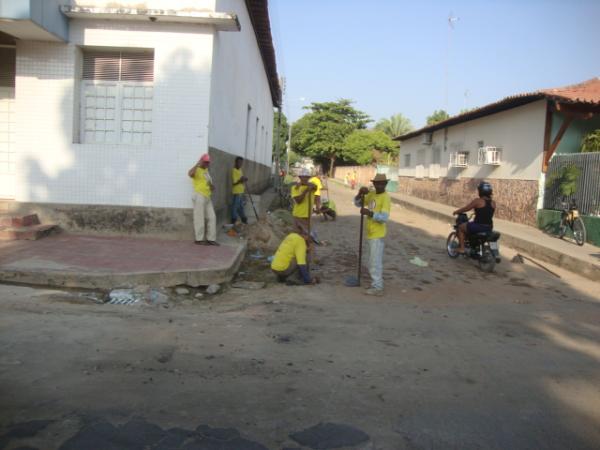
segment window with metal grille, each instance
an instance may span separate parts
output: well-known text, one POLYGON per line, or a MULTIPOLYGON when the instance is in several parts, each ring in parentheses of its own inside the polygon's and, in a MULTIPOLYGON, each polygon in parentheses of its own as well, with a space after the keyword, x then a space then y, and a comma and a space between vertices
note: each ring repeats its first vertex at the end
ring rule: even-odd
POLYGON ((5 47, 0 47, 0 87, 15 88, 16 63, 16 52, 15 48, 5 47))
POLYGON ((151 144, 152 122, 153 83, 154 54, 153 50, 117 51, 83 50, 83 59, 81 109, 82 126, 81 131, 81 141, 85 143, 93 143, 146 145, 151 144))

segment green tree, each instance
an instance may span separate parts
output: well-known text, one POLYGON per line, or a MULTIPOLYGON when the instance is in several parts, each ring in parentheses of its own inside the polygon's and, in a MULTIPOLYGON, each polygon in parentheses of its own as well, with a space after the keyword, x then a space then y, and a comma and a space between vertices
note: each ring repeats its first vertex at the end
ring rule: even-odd
POLYGON ((581 152, 600 152, 600 129, 598 129, 589 133, 583 138, 581 148, 581 152))
POLYGON ((413 126, 409 119, 405 117, 401 114, 396 114, 388 118, 380 119, 376 124, 374 129, 382 131, 386 134, 391 138, 397 137, 407 133, 413 130, 413 126))
POLYGON ((448 113, 444 110, 435 110, 431 115, 427 117, 427 125, 432 125, 443 121, 449 118, 450 117, 448 113))
POLYGON ((546 188, 551 188, 557 184, 559 192, 564 196, 570 196, 576 193, 578 181, 581 175, 581 171, 576 165, 570 164, 563 167, 547 179, 546 184, 546 188))
POLYGON ((332 176, 336 159, 343 157, 345 139, 356 129, 364 129, 367 123, 371 121, 368 115, 352 107, 352 101, 348 99, 341 99, 335 102, 314 103, 304 108, 310 111, 292 125, 292 148, 297 154, 309 156, 318 160, 329 160, 329 172, 332 176))
POLYGON ((379 158, 381 154, 386 154, 390 156, 394 156, 398 154, 398 146, 387 134, 380 130, 368 130, 360 129, 352 132, 344 141, 343 158, 346 161, 352 161, 362 165, 370 163, 379 158))
POLYGON ((283 112, 276 111, 274 115, 273 132, 272 134, 273 138, 273 160, 276 160, 277 154, 277 148, 279 148, 280 155, 280 159, 283 160, 285 156, 286 152, 286 144, 288 137, 288 127, 289 127, 287 119, 283 112), (281 115, 281 120, 278 131, 278 122, 280 113, 281 115), (279 143, 276 142, 279 140, 279 143))

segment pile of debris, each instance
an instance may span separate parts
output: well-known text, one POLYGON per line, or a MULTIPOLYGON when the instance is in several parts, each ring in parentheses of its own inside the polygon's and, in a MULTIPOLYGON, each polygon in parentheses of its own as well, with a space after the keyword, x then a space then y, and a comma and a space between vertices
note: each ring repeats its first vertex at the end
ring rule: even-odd
POLYGON ((249 251, 260 251, 264 253, 274 253, 285 236, 293 230, 293 219, 290 211, 279 209, 268 214, 257 222, 249 225, 240 231, 240 235, 247 239, 249 251))

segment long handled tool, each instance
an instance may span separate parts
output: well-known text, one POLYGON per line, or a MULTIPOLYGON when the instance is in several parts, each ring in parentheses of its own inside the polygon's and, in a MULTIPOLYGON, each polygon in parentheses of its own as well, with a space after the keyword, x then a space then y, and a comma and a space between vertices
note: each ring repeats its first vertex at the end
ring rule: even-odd
POLYGON ((253 201, 252 195, 248 192, 248 188, 247 183, 248 182, 244 181, 244 184, 246 188, 246 192, 248 196, 250 199, 251 204, 256 217, 257 222, 259 221, 259 217, 253 201))
MULTIPOLYGON (((344 284, 349 287, 360 287, 361 282, 362 260, 363 235, 364 223, 364 216, 361 211, 360 221, 359 244, 359 253, 358 260, 357 277, 351 276, 347 276, 345 279, 344 284)), ((364 208, 364 195, 361 199, 361 210, 364 208)))

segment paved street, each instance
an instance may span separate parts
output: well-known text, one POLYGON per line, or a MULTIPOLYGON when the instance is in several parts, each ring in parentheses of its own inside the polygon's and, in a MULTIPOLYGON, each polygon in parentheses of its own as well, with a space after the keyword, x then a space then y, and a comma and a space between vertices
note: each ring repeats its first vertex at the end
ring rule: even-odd
POLYGON ((600 285, 549 265, 559 278, 531 264, 511 263, 514 252, 502 247, 503 260, 492 275, 481 273, 474 261, 448 259, 444 242, 450 226, 393 205, 385 256, 386 296, 378 298, 363 296, 361 288, 343 287, 343 276, 355 273, 359 219, 348 188, 329 184, 340 214, 337 222, 315 223, 321 239, 329 244, 316 250, 323 284, 313 287, 288 287, 272 283, 266 260, 248 261, 241 270, 249 281, 271 280, 264 290, 231 289, 215 296, 192 300, 176 298, 169 309, 98 304, 65 292, 0 284, 0 448, 75 449, 325 449, 329 448, 368 449, 490 448, 495 449, 596 448, 600 438, 600 285), (409 262, 415 255, 429 264, 420 268, 409 262))

